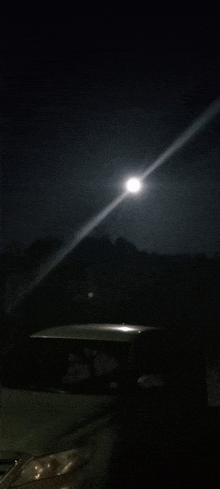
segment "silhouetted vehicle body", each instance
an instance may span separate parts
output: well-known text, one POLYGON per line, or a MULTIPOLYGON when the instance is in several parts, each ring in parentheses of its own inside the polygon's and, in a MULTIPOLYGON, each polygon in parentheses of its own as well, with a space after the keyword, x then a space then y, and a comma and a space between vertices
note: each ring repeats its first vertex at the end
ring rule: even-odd
POLYGON ((186 446, 201 435, 200 413, 206 409, 205 359, 202 352, 170 331, 160 328, 137 326, 101 324, 63 326, 46 329, 32 335, 27 341, 8 351, 3 360, 1 373, 2 383, 2 435, 1 446, 2 476, 0 488, 23 487, 27 484, 29 489, 96 487, 103 487, 110 481, 116 480, 121 460, 133 452, 138 453, 138 458, 144 465, 144 458, 164 451, 186 446))

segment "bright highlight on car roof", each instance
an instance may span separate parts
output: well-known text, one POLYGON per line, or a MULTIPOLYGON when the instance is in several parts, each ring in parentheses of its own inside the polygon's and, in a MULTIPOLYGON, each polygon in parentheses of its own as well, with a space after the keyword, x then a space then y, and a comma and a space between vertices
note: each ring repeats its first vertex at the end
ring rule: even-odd
POLYGON ((162 328, 158 328, 150 326, 129 325, 119 324, 72 324, 68 325, 57 326, 45 329, 37 332, 31 335, 32 338, 47 338, 78 339, 110 341, 129 341, 133 338, 141 333, 147 333, 151 331, 156 331, 162 328))

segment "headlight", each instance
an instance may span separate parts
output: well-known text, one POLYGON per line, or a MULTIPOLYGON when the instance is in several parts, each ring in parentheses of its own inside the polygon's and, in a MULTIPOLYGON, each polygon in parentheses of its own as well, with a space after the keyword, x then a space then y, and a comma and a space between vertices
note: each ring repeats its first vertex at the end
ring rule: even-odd
POLYGON ((77 469, 77 467, 88 457, 80 457, 79 450, 74 449, 71 450, 55 454, 35 457, 25 463, 20 473, 11 486, 14 487, 18 487, 42 479, 49 478, 57 476, 66 474, 77 469))

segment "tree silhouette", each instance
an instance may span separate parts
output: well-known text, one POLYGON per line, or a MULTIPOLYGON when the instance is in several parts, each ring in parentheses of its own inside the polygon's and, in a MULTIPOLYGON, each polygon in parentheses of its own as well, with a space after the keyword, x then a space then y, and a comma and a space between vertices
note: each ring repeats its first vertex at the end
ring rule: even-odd
POLYGON ((115 248, 116 246, 116 251, 119 255, 128 254, 137 254, 137 249, 135 245, 129 241, 122 237, 120 237, 116 239, 115 248))
POLYGON ((202 255, 195 256, 150 254, 145 251, 139 251, 131 242, 120 236, 113 245, 109 235, 97 236, 88 236, 55 267, 32 292, 24 295, 22 301, 13 308, 17 295, 32 281, 40 267, 62 248, 62 240, 58 237, 50 237, 37 240, 26 249, 22 244, 14 242, 0 253, 1 275, 1 311, 5 312, 3 304, 6 295, 10 306, 4 331, 18 331, 27 334, 36 330, 43 326, 51 326, 57 324, 84 322, 123 322, 156 325, 175 328, 199 337, 205 332, 209 351, 218 356, 219 340, 218 320, 220 309, 220 286, 219 282, 220 262, 216 259, 210 259, 202 255), (7 283, 7 294, 5 293, 7 283))

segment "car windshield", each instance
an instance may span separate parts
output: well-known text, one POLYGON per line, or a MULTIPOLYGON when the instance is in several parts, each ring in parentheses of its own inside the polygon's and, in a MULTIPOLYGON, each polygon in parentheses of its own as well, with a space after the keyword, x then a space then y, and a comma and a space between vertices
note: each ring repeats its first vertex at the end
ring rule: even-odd
POLYGON ((118 383, 126 372, 128 356, 128 345, 121 342, 92 341, 42 338, 31 338, 21 346, 23 347, 15 348, 8 354, 2 370, 2 382, 5 387, 30 390, 60 390, 76 392, 80 391, 91 393, 104 390, 109 386, 113 389, 118 387, 118 383))

